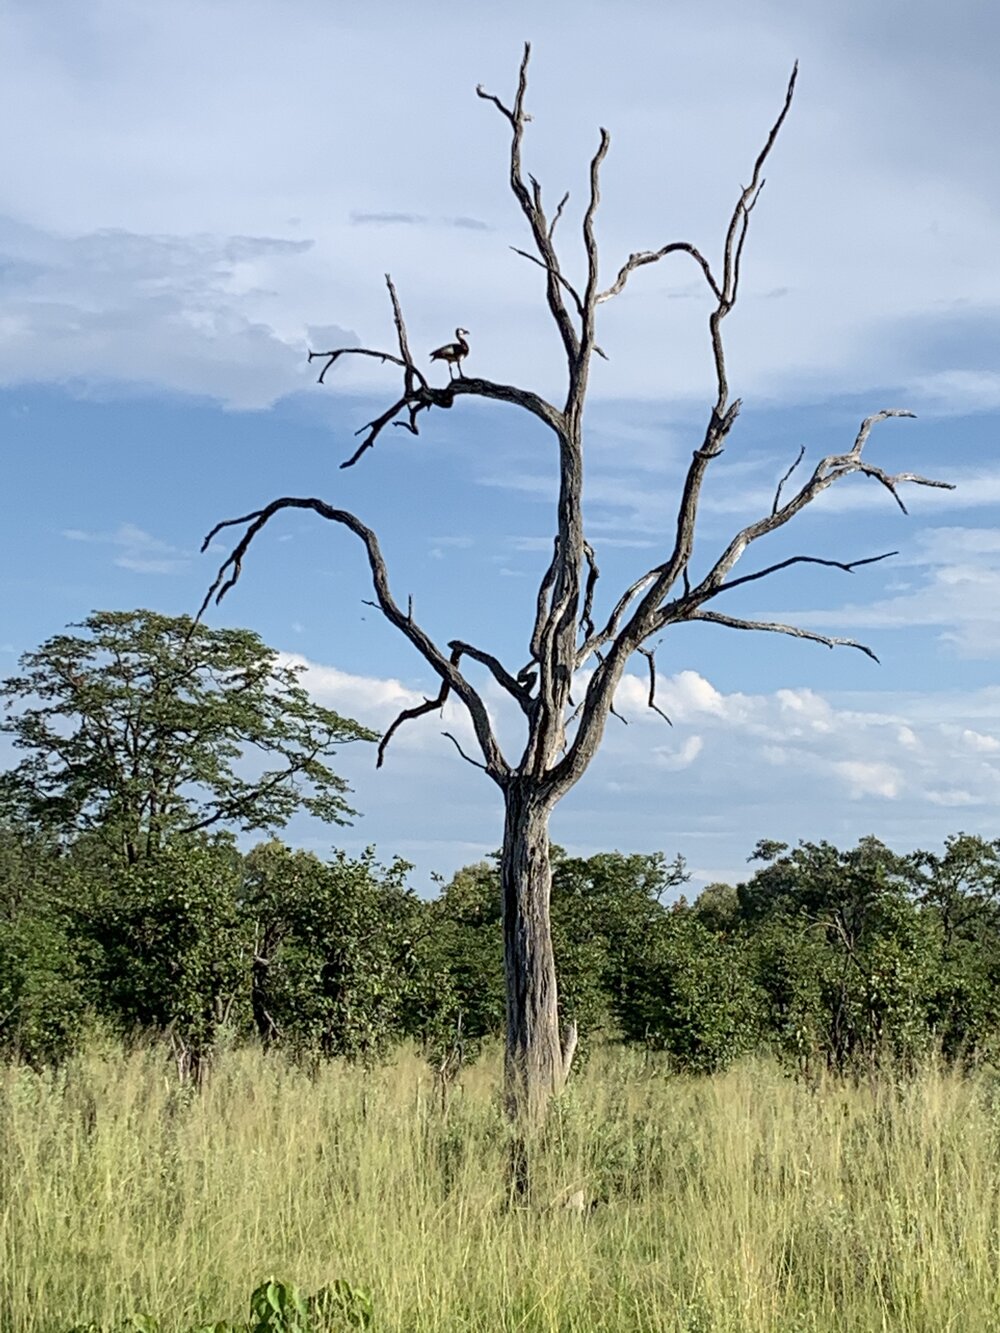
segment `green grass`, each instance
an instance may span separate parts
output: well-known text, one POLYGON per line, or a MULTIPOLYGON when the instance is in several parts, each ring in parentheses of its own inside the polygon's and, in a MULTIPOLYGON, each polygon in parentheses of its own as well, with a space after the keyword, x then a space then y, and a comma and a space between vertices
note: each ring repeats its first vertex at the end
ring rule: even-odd
POLYGON ((0 1328, 5 1333, 61 1333, 77 1321, 115 1322, 138 1310, 158 1315, 166 1331, 213 1319, 245 1317, 248 1292, 272 1272, 310 1292, 340 1277, 372 1291, 377 1330, 530 1330, 824 1333, 828 1330, 983 1333, 1000 1328, 1000 1084, 986 1074, 966 1081, 935 1068, 899 1086, 806 1088, 759 1061, 712 1079, 670 1079, 635 1057, 601 1054, 579 1073, 552 1122, 537 1182, 539 1199, 555 1206, 510 1211, 504 1207, 505 1128, 498 1109, 496 1060, 468 1070, 444 1117, 430 1073, 414 1055, 371 1073, 332 1064, 313 1077, 257 1050, 226 1052, 198 1097, 179 1091, 161 1052, 96 1045, 58 1073, 0 1070, 0 1328), (596 1205, 581 1215, 557 1203, 578 1188, 596 1205))

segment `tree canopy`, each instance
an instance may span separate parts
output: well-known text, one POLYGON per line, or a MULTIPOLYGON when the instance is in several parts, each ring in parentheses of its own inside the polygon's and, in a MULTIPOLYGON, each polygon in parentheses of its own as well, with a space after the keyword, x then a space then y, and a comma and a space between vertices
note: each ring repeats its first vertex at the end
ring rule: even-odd
POLYGON ((0 690, 9 714, 0 725, 23 758, 0 778, 0 802, 20 819, 66 839, 92 832, 132 864, 162 847, 170 837, 215 829, 275 830, 301 808, 329 823, 344 824, 355 814, 347 802, 348 786, 327 764, 339 745, 377 739, 372 731, 314 702, 299 682, 302 667, 286 663, 253 632, 243 629, 212 629, 190 619, 139 610, 99 612, 20 658, 21 673, 4 681, 0 690))

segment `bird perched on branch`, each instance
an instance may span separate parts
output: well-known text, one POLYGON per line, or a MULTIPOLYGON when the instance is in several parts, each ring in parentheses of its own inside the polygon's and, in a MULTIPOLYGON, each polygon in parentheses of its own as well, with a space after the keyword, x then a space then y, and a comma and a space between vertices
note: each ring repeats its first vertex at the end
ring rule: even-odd
POLYGON ((450 378, 453 378, 453 367, 457 367, 459 376, 462 376, 460 363, 468 355, 470 348, 466 340, 469 331, 462 328, 456 328, 456 342, 446 344, 431 352, 430 359, 448 362, 450 378))

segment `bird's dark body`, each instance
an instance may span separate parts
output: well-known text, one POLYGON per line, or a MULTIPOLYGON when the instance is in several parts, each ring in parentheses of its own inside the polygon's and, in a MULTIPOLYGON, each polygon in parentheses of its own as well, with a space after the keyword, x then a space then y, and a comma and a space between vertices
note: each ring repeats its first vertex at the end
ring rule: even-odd
POLYGON ((459 375, 463 374, 459 363, 468 355, 470 348, 466 340, 468 331, 459 327, 456 331, 456 342, 443 345, 430 353, 430 360, 435 361, 442 361, 448 363, 450 374, 453 367, 457 367, 459 375))

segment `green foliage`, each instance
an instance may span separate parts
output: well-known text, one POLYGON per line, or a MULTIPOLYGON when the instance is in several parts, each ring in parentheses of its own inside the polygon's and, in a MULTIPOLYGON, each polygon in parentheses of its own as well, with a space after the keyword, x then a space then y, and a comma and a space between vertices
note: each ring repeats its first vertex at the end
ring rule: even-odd
POLYGON ((253 965, 252 1006, 259 1033, 265 1041, 282 1040, 303 1053, 327 1058, 338 1055, 368 1059, 381 1056, 400 1035, 413 966, 413 933, 421 905, 404 884, 409 865, 399 860, 387 869, 378 866, 371 848, 356 861, 337 851, 326 864, 307 852, 294 852, 275 840, 256 848, 247 858, 243 889, 244 909, 251 926, 253 965))
POLYGON ((251 938, 243 912, 241 858, 227 842, 191 838, 164 846, 156 857, 128 866, 93 868, 77 902, 76 927, 81 949, 89 958, 88 976, 95 1008, 127 1033, 135 1029, 169 1031, 174 1039, 182 1069, 196 1074, 224 1021, 237 1026, 248 1017, 251 938))
POLYGON ((582 1032, 616 1031, 636 957, 643 949, 646 936, 666 914, 662 896, 688 879, 682 858, 669 863, 661 853, 641 854, 604 853, 587 858, 567 857, 557 849, 554 856, 552 900, 553 934, 559 978, 561 1004, 568 1018, 576 1020, 582 1032))
POLYGON ((803 843, 791 853, 780 844, 760 844, 757 856, 771 862, 739 889, 739 902, 751 936, 764 1017, 763 1028, 785 1055, 808 1062, 819 1056, 838 1072, 871 1068, 887 1055, 896 1060, 911 1061, 928 1049, 932 1033, 929 1021, 931 994, 941 953, 932 916, 921 913, 913 897, 913 866, 873 838, 865 838, 851 851, 841 852, 827 843, 803 843))
POLYGON ((301 807, 329 822, 344 823, 353 812, 345 801, 347 786, 325 763, 339 744, 376 737, 361 726, 313 703, 298 681, 302 668, 286 664, 250 630, 213 630, 186 617, 173 618, 141 610, 130 612, 95 612, 75 628, 85 633, 57 635, 20 660, 21 674, 2 683, 0 695, 14 711, 2 724, 24 758, 0 780, 0 800, 21 819, 68 838, 92 831, 127 862, 134 863, 177 835, 226 825, 244 830, 280 828, 301 807))
POLYGON ((46 838, 0 824, 0 1051, 38 1065, 62 1059, 74 1046, 82 1033, 87 1013, 84 971, 69 934, 60 891, 67 877, 67 865, 46 838))
MULTIPOLYGON (((249 1321, 237 1323, 218 1321, 189 1328, 185 1333, 347 1333, 351 1330, 366 1329, 372 1324, 373 1308, 370 1293, 354 1287, 344 1279, 338 1279, 310 1297, 304 1297, 297 1287, 271 1278, 259 1285, 251 1294, 249 1321)), ((160 1323, 155 1317, 137 1313, 113 1330, 95 1323, 77 1324, 66 1333, 161 1333, 160 1323)))
POLYGON ((947 839, 943 856, 919 850, 910 860, 917 898, 937 927, 939 956, 928 1002, 928 1022, 947 1057, 975 1062, 996 1056, 1000 1048, 1000 840, 990 841, 960 833, 947 839))
POLYGON ((503 966, 502 909, 499 876, 495 866, 484 861, 458 870, 437 899, 422 905, 415 945, 415 977, 408 1008, 407 1033, 421 1042, 435 1066, 459 1048, 462 1059, 473 1058, 483 1039, 502 1032, 505 1014, 505 988, 503 966))
POLYGON ((724 1069, 739 1055, 753 1048, 758 1037, 755 1015, 756 995, 747 971, 745 942, 713 933, 690 907, 681 904, 648 925, 633 953, 618 1011, 623 1033, 631 1040, 644 1042, 669 1054, 676 1067, 687 1072, 709 1073, 724 1069))

